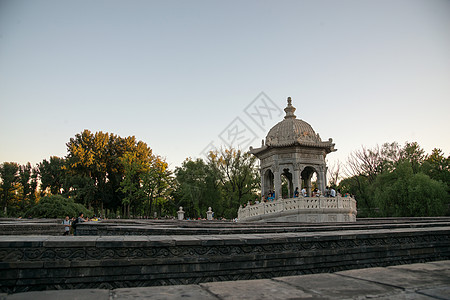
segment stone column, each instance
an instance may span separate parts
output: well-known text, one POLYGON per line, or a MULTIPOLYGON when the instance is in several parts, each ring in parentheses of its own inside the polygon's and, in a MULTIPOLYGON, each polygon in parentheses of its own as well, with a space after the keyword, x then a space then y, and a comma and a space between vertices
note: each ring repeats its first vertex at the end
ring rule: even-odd
POLYGON ((311 174, 308 174, 308 178, 305 179, 305 180, 307 195, 311 197, 312 196, 311 185, 311 174))
POLYGON ((290 198, 291 196, 291 192, 293 195, 293 191, 291 189, 292 179, 291 181, 287 175, 286 174, 287 185, 288 195, 287 193, 287 198, 290 198))
POLYGON ((265 170, 264 171, 261 167, 260 169, 261 185, 261 198, 262 200, 263 196, 266 196, 267 192, 265 184, 265 180, 264 176, 265 170))
POLYGON ((282 197, 282 190, 281 175, 280 171, 277 168, 274 173, 274 185, 275 199, 281 199, 282 197))
POLYGON ((298 188, 299 192, 301 189, 301 185, 300 187, 298 183, 299 179, 299 174, 298 170, 294 170, 293 173, 293 188, 295 193, 295 189, 298 188))
POLYGON ((322 165, 319 169, 318 174, 318 186, 322 194, 325 192, 326 182, 325 168, 322 165))
POLYGON ((298 186, 299 194, 302 188, 301 183, 301 172, 302 170, 300 165, 296 165, 294 166, 293 177, 293 184, 294 192, 298 186))
POLYGON ((317 184, 316 184, 318 189, 319 189, 321 193, 324 193, 324 190, 322 188, 322 173, 318 167, 316 172, 317 178, 317 184))

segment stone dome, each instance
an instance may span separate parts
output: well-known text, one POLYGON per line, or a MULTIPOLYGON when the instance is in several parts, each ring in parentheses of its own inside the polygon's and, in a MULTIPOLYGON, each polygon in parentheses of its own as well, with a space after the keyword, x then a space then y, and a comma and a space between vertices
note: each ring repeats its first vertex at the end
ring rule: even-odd
POLYGON ((304 121, 296 118, 294 114, 296 108, 292 104, 289 96, 287 106, 284 110, 286 113, 284 120, 275 125, 268 133, 266 137, 266 146, 273 147, 283 147, 295 145, 299 145, 317 147, 324 147, 329 148, 332 144, 332 140, 325 142, 323 142, 318 134, 316 134, 311 125, 304 121))
POLYGON ((296 119, 285 119, 274 126, 269 132, 266 137, 266 146, 279 147, 289 146, 297 144, 315 144, 321 142, 320 138, 314 131, 310 124, 302 120, 296 119))

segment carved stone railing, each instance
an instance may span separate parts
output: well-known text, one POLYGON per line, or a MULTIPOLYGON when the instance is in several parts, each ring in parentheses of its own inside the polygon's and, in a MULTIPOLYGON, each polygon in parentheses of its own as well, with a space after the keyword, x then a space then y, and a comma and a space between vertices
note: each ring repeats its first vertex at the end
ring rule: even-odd
POLYGON ((249 204, 245 207, 240 207, 238 211, 238 221, 262 221, 264 220, 311 222, 355 222, 357 213, 356 202, 352 197, 305 197, 282 199, 251 205, 249 204))

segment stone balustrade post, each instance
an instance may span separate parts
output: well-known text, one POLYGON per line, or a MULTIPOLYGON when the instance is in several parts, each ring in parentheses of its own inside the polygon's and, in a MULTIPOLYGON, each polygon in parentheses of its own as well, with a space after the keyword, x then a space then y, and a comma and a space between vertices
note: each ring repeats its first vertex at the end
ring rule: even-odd
POLYGON ((207 220, 213 220, 213 212, 211 207, 209 207, 207 213, 206 211, 207 216, 207 220))
POLYGON ((177 212, 178 216, 178 220, 184 220, 184 216, 185 212, 184 213, 183 208, 181 205, 179 208, 179 211, 177 212))

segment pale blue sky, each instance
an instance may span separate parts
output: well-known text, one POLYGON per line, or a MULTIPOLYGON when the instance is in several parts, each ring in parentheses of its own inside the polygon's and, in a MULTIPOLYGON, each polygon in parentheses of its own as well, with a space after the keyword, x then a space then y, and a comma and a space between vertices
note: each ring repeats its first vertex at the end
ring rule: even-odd
POLYGON ((387 142, 417 141, 428 153, 436 146, 450 155, 450 1, 438 0, 312 1, 49 1, 0 0, 0 162, 9 161, 37 163, 53 155, 65 156, 68 139, 84 130, 111 132, 124 137, 132 135, 145 142, 158 154, 166 157, 172 168, 179 166, 186 157, 201 157, 201 153, 209 143, 219 146, 224 143, 219 137, 237 118, 257 137, 250 144, 257 148, 270 128, 283 117, 274 115, 263 128, 257 126, 243 111, 262 92, 283 110, 288 96, 292 97, 297 117, 307 121, 325 141, 332 136, 338 151, 327 156, 331 162, 335 160, 345 161, 349 153, 363 145, 370 147, 387 142))

